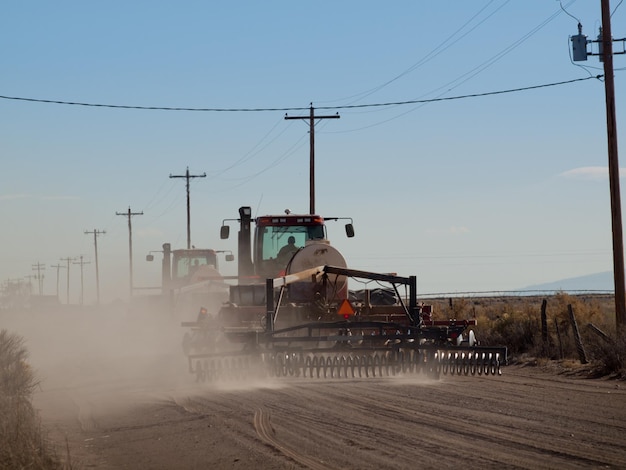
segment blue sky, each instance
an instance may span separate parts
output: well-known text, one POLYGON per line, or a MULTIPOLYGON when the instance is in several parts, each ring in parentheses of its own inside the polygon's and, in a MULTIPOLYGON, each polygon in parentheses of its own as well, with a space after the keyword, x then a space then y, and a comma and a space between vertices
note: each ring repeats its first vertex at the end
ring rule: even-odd
MULTIPOLYGON (((415 2, 325 1, 312 2, 205 2, 201 1, 13 2, 1 6, 0 35, 4 48, 0 71, 0 96, 114 105, 198 108, 304 108, 287 114, 305 115, 311 102, 321 114, 340 113, 340 119, 318 121, 316 128, 316 211, 324 216, 353 217, 357 237, 347 240, 340 224, 330 224, 331 242, 341 250, 352 268, 417 276, 421 293, 508 290, 612 269, 610 202, 607 173, 606 126, 603 82, 594 78, 561 85, 487 96, 415 104, 345 108, 349 106, 447 98, 523 88, 592 77, 604 73, 596 56, 583 63, 571 62, 569 37, 577 33, 578 20, 591 40, 597 36, 601 14, 599 1, 538 1, 415 2)), ((145 255, 168 241, 180 249, 186 246, 185 180, 168 178, 170 174, 208 174, 191 182, 192 243, 199 247, 235 250, 235 239, 219 240, 221 220, 236 217, 239 205, 252 205, 254 214, 309 211, 308 133, 305 121, 283 119, 286 111, 222 112, 141 110, 63 105, 0 99, 0 149, 4 169, 0 175, 0 281, 32 275, 34 263, 46 264, 44 293, 56 293, 56 266, 61 258, 85 256, 85 302, 95 301, 94 239, 83 231, 106 230, 98 239, 101 286, 104 300, 128 297, 128 219, 115 214, 131 209, 144 215, 132 217, 135 286, 158 285, 160 264, 145 262, 145 255)), ((615 55, 618 135, 626 121, 619 103, 624 87, 625 56, 615 55)), ((613 1, 613 37, 625 37, 626 7, 613 1)), ((71 266, 71 302, 79 297, 79 266, 71 266)), ((61 271, 61 290, 65 292, 65 271, 61 271)), ((228 275, 235 264, 222 267, 228 275)))

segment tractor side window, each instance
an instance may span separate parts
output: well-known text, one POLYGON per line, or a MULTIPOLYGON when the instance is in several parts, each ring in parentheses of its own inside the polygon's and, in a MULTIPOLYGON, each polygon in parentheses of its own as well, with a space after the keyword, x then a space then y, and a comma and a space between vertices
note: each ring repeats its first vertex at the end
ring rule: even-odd
POLYGON ((308 227, 308 240, 326 239, 325 230, 325 226, 319 225, 315 226, 312 226, 308 227))
POLYGON ((189 273, 190 268, 189 265, 189 259, 185 258, 179 258, 176 264, 176 268, 175 272, 176 274, 176 278, 182 278, 186 277, 189 273))
POLYGON ((201 260, 197 258, 194 259, 190 258, 180 258, 177 263, 177 267, 176 272, 177 278, 184 278, 190 275, 196 269, 197 269, 201 262, 201 260))
POLYGON ((207 254, 204 258, 203 257, 201 263, 204 264, 212 266, 213 268, 217 268, 218 267, 217 260, 217 255, 213 253, 209 253, 211 254, 207 254))

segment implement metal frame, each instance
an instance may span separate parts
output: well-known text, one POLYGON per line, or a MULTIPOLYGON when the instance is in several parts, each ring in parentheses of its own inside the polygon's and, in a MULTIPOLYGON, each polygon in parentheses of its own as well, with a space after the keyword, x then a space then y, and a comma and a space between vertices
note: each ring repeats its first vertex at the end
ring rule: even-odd
POLYGON ((498 353, 505 365, 507 361, 507 348, 498 346, 478 346, 451 343, 450 338, 458 338, 471 322, 464 320, 451 320, 447 322, 432 322, 426 326, 422 320, 421 309, 417 302, 416 276, 403 277, 394 275, 375 273, 333 266, 323 266, 307 271, 307 275, 314 271, 316 277, 320 277, 325 291, 329 275, 342 276, 372 280, 391 284, 399 300, 405 317, 403 322, 361 320, 360 316, 339 321, 325 322, 312 322, 286 328, 274 329, 285 286, 302 279, 282 280, 266 279, 266 332, 254 334, 254 340, 262 342, 274 350, 289 351, 330 351, 344 348, 352 350, 391 350, 400 348, 409 349, 466 351, 498 353), (403 300, 398 291, 398 285, 409 286, 408 306, 403 300), (335 343, 331 348, 316 348, 302 347, 302 343, 316 343, 335 343), (278 284, 281 288, 278 301, 275 301, 275 289, 278 284), (359 347, 359 343, 369 343, 369 346, 359 347), (291 347, 292 343, 301 344, 291 347), (332 330, 331 334, 322 334, 332 330))
POLYGON ((224 334, 244 346, 243 351, 189 355, 190 371, 192 361, 208 357, 235 356, 257 352, 314 353, 334 353, 344 351, 379 351, 420 350, 426 352, 446 351, 497 354, 502 364, 507 365, 507 348, 503 346, 479 346, 452 342, 450 338, 458 338, 473 321, 455 320, 432 322, 422 320, 421 308, 417 302, 416 276, 407 277, 369 272, 333 266, 321 266, 276 279, 266 279, 266 304, 265 331, 243 327, 223 328, 224 334), (400 306, 388 306, 398 321, 379 321, 367 319, 368 315, 359 315, 336 321, 316 321, 278 329, 275 326, 285 287, 290 284, 312 278, 321 282, 325 292, 330 275, 358 278, 388 283, 392 285, 400 302, 400 306), (398 285, 409 286, 408 306, 398 291, 398 285), (275 294, 276 287, 280 287, 277 300, 275 294))

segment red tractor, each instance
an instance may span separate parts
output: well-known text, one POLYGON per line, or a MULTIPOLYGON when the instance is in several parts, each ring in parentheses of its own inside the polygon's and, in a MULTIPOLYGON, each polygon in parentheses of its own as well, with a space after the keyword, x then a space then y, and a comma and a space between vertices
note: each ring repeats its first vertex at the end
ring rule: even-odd
MULTIPOLYGON (((330 244, 327 238, 325 221, 341 219, 289 213, 251 218, 251 207, 241 207, 239 211, 238 256, 238 283, 230 287, 229 301, 207 322, 185 323, 197 338, 204 338, 203 351, 186 349, 190 370, 199 380, 214 379, 232 375, 244 376, 261 371, 275 376, 306 375, 313 377, 350 377, 415 372, 473 374, 498 374, 507 357, 506 347, 480 347, 468 327, 476 323, 472 320, 432 321, 430 306, 417 303, 416 276, 406 277, 348 269, 341 253, 330 244), (368 291, 358 297, 348 293, 348 279, 375 283, 377 292, 385 284, 383 297, 368 291), (376 304, 376 298, 384 298, 383 304, 376 304)), ((347 237, 354 237, 352 219, 345 226, 347 237)), ((228 239, 230 227, 223 223, 220 238, 228 239)))

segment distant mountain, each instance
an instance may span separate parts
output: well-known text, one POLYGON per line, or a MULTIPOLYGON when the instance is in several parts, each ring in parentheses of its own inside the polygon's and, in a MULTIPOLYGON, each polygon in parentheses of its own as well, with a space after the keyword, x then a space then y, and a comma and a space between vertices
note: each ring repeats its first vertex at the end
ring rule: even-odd
POLYGON ((533 290, 562 291, 575 291, 588 290, 593 291, 597 290, 610 291, 614 291, 613 271, 607 271, 588 275, 564 279, 552 282, 529 286, 521 290, 533 290))

